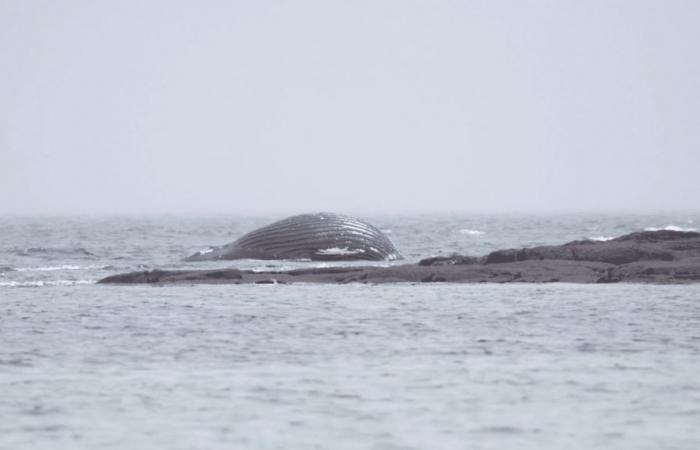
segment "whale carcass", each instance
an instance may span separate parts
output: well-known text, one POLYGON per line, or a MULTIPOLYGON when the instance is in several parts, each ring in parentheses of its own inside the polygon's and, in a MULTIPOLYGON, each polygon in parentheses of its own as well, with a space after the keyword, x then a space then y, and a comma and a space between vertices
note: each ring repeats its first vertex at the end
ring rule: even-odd
POLYGON ((232 243, 219 247, 213 247, 188 257, 185 261, 194 261, 248 259, 276 260, 281 259, 303 259, 329 261, 368 260, 399 260, 401 256, 387 236, 370 224, 353 217, 332 213, 301 214, 287 218, 250 232, 232 243))

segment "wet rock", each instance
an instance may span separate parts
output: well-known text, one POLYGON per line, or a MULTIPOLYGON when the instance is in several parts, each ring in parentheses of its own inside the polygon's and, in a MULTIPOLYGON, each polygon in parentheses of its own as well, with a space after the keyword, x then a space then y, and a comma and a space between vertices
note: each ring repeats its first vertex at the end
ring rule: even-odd
POLYGON ((447 256, 438 256, 426 258, 419 261, 417 265, 424 266, 454 265, 479 264, 482 260, 482 258, 463 255, 455 254, 447 256))
POLYGON ((141 271, 115 275, 107 277, 99 281, 99 283, 111 284, 166 283, 171 283, 184 281, 191 282, 223 281, 227 281, 241 279, 242 275, 241 271, 237 269, 226 269, 222 270, 200 271, 167 271, 161 270, 141 271))
POLYGON ((431 273, 430 275, 426 277, 421 279, 420 281, 424 283, 429 282, 443 282, 447 281, 445 277, 438 276, 434 273, 431 273))
POLYGON ((613 241, 618 242, 632 241, 637 242, 645 242, 654 243, 664 241, 674 241, 691 239, 696 238, 700 238, 700 233, 688 231, 662 230, 656 231, 647 231, 635 232, 615 238, 613 241))
POLYGON ((608 241, 604 242, 592 241, 578 241, 558 246, 542 246, 533 248, 500 250, 490 253, 486 258, 486 264, 496 264, 510 262, 533 260, 561 260, 594 261, 616 264, 624 264, 644 260, 658 260, 669 261, 674 259, 673 249, 663 245, 655 245, 648 243, 651 241, 641 241, 627 240, 625 241, 608 241))

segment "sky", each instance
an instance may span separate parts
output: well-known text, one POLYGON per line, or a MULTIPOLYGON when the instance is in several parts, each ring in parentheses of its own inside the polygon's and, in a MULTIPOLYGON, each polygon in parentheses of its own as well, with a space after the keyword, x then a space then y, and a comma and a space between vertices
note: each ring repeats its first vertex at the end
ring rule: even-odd
POLYGON ((0 213, 220 213, 227 214, 328 211, 363 213, 645 211, 700 209, 700 2, 695 0, 385 1, 86 1, 0 0, 0 213))

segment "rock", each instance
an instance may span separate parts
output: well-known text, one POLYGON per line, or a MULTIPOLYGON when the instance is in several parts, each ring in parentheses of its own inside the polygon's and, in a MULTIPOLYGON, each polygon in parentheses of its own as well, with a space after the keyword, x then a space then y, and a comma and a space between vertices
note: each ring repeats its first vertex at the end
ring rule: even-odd
POLYGON ((438 256, 426 258, 419 261, 417 265, 424 266, 454 265, 458 265, 477 264, 482 262, 482 258, 469 256, 461 255, 455 253, 449 256, 438 256))
POLYGON ((700 233, 663 230, 633 233, 608 241, 575 241, 561 245, 495 251, 482 258, 457 254, 427 258, 416 263, 382 267, 377 266, 312 268, 283 271, 254 272, 235 269, 180 271, 153 270, 116 275, 103 279, 99 283, 208 283, 261 284, 303 282, 310 283, 385 283, 408 282, 414 283, 447 282, 477 283, 481 282, 504 283, 517 282, 535 283, 558 282, 581 283, 700 283, 700 233))
POLYGON ((616 264, 623 264, 643 260, 658 260, 669 261, 673 259, 673 249, 663 244, 652 244, 648 241, 625 240, 621 241, 614 240, 605 242, 591 241, 577 241, 558 246, 543 246, 526 249, 515 249, 501 250, 490 253, 486 258, 486 264, 495 264, 520 261, 549 259, 555 260, 595 261, 616 264))
POLYGON ((118 284, 151 283, 170 283, 186 281, 189 282, 200 282, 204 283, 208 282, 237 280, 242 278, 242 272, 237 269, 225 269, 221 270, 197 271, 168 271, 158 270, 134 272, 110 276, 99 281, 99 283, 118 284))
POLYGON ((688 231, 662 230, 656 231, 647 231, 635 232, 615 238, 613 241, 618 242, 630 241, 641 242, 647 242, 652 243, 664 241, 676 241, 696 238, 700 238, 700 233, 688 231))

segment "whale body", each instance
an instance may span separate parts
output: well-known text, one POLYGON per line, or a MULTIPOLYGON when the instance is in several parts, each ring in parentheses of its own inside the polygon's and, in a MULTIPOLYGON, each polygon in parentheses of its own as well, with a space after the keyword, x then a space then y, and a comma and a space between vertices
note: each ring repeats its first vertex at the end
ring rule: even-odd
POLYGON ((318 213, 293 216, 276 222, 248 233, 232 243, 198 252, 185 259, 187 261, 195 261, 249 259, 275 260, 280 259, 303 259, 327 261, 368 260, 393 260, 402 258, 400 254, 386 235, 372 225, 353 217, 332 213, 318 213))

